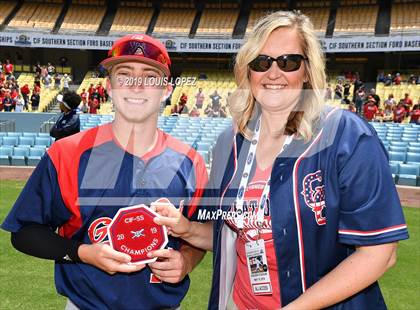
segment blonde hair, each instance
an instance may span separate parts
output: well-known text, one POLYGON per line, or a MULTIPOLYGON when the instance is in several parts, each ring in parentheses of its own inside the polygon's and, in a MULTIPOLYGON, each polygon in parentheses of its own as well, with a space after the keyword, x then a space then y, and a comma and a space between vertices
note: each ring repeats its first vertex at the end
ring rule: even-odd
POLYGON ((324 103, 324 90, 326 85, 325 64, 324 56, 319 41, 314 32, 313 26, 308 17, 296 11, 277 11, 262 18, 256 25, 243 45, 240 49, 236 57, 234 69, 235 78, 237 85, 237 90, 230 97, 231 99, 229 103, 230 111, 240 133, 247 137, 250 137, 250 132, 247 125, 253 114, 255 105, 255 100, 251 91, 249 77, 250 71, 248 64, 259 55, 262 48, 271 33, 278 28, 285 28, 296 29, 301 40, 302 48, 304 54, 308 59, 305 63, 306 80, 309 82, 305 83, 303 89, 310 89, 311 91, 302 92, 299 104, 299 111, 293 111, 290 115, 285 130, 286 135, 295 133, 306 141, 311 140, 313 133, 315 124, 319 118, 323 109, 324 103))

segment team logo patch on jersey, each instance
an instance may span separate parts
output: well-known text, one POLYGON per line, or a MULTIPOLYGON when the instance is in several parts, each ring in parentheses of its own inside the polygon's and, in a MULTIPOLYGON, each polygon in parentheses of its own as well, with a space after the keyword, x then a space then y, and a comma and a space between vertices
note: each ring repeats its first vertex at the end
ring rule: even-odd
POLYGON ((92 243, 99 243, 104 241, 107 237, 107 226, 111 223, 112 219, 108 217, 102 217, 93 221, 90 225, 88 229, 89 240, 90 239, 92 243))
POLYGON ((322 175, 320 170, 305 176, 303 180, 303 190, 301 193, 304 197, 305 204, 311 209, 315 216, 315 220, 318 225, 326 225, 326 217, 323 216, 323 209, 326 207, 325 202, 325 194, 323 181, 322 175))

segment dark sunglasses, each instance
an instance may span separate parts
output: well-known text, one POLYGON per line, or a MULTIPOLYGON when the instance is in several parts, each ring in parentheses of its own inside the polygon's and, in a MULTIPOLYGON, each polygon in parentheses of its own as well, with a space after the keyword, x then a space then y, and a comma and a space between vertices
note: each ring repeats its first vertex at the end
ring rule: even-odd
POLYGON ((250 69, 257 72, 265 72, 269 70, 273 62, 275 61, 280 69, 285 72, 290 72, 295 71, 299 69, 303 60, 307 60, 307 58, 302 55, 298 54, 285 54, 275 58, 265 55, 259 55, 252 61, 249 64, 250 69))

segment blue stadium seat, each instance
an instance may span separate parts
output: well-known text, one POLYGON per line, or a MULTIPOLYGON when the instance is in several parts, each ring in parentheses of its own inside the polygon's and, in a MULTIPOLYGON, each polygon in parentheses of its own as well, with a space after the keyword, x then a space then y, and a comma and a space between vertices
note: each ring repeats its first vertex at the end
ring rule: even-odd
POLYGON ((8 136, 6 137, 2 137, 2 145, 16 146, 18 143, 18 137, 12 137, 14 136, 10 137, 8 136))
POLYGON ((37 132, 37 136, 40 137, 50 137, 50 134, 48 133, 39 132, 38 134, 37 132))
POLYGON ((7 135, 9 137, 18 137, 22 135, 22 133, 20 132, 8 132, 7 135))
POLYGON ((403 146, 405 147, 409 144, 407 142, 399 141, 391 141, 390 144, 392 146, 403 146))
POLYGON ((415 141, 415 140, 414 136, 413 138, 409 137, 411 138, 405 137, 401 137, 401 141, 408 142, 415 141))
POLYGON ((404 152, 394 152, 390 151, 389 154, 390 161, 405 162, 406 158, 406 153, 404 152))
POLYGON ((30 148, 29 153, 29 154, 27 157, 27 165, 30 166, 35 166, 38 164, 42 157, 45 152, 45 149, 39 148, 30 148))
POLYGON ((389 149, 389 151, 396 152, 407 152, 407 147, 403 146, 390 146, 389 149))
POLYGON ((39 133, 29 132, 23 132, 22 135, 24 137, 31 137, 35 138, 38 134, 39 133))
POLYGON ((48 147, 51 145, 51 138, 49 137, 36 137, 35 140, 35 145, 44 145, 48 147))
POLYGON ((412 141, 410 142, 408 142, 408 146, 419 147, 420 147, 420 142, 416 142, 412 141))
POLYGON ((389 162, 390 166, 391 172, 395 183, 397 181, 397 177, 399 173, 399 163, 397 162, 389 162))
POLYGON ((26 166, 27 164, 27 157, 29 154, 29 148, 25 147, 16 147, 13 149, 13 153, 11 157, 11 165, 16 166, 26 166))
POLYGON ((0 139, 1 141, 1 137, 7 136, 7 133, 5 132, 0 132, 0 139))
POLYGON ((400 163, 399 168, 398 185, 416 186, 417 184, 417 179, 419 175, 419 165, 407 164, 401 164, 400 163))
POLYGON ((18 139, 18 144, 20 145, 33 146, 34 144, 34 142, 35 138, 33 137, 28 137, 20 136, 18 139))
POLYGON ((201 142, 213 144, 216 140, 216 138, 212 137, 202 137, 200 141, 201 142))
POLYGON ((211 147, 211 143, 207 142, 198 142, 197 145, 197 151, 209 151, 211 147))
POLYGON ((420 146, 416 147, 417 146, 409 146, 408 148, 408 152, 420 154, 420 146))
POLYGON ((408 152, 406 155, 406 162, 409 163, 419 163, 420 165, 420 153, 418 153, 408 152))
POLYGON ((404 133, 416 133, 414 134, 420 133, 420 128, 416 127, 405 127, 404 129, 404 133))
POLYGON ((9 146, 0 146, 0 165, 10 165, 10 156, 12 155, 13 151, 13 147, 9 146))

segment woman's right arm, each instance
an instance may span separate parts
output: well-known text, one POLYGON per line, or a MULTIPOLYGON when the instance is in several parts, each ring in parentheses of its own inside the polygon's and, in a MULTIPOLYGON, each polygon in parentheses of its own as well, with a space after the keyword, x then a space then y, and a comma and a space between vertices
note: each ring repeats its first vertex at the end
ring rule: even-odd
POLYGON ((168 226, 169 232, 172 236, 181 238, 193 246, 204 250, 213 251, 213 222, 200 223, 200 222, 189 221, 186 217, 182 215, 182 208, 178 209, 170 203, 155 202, 151 204, 152 208, 161 216, 155 218, 154 221, 156 224, 168 226))

